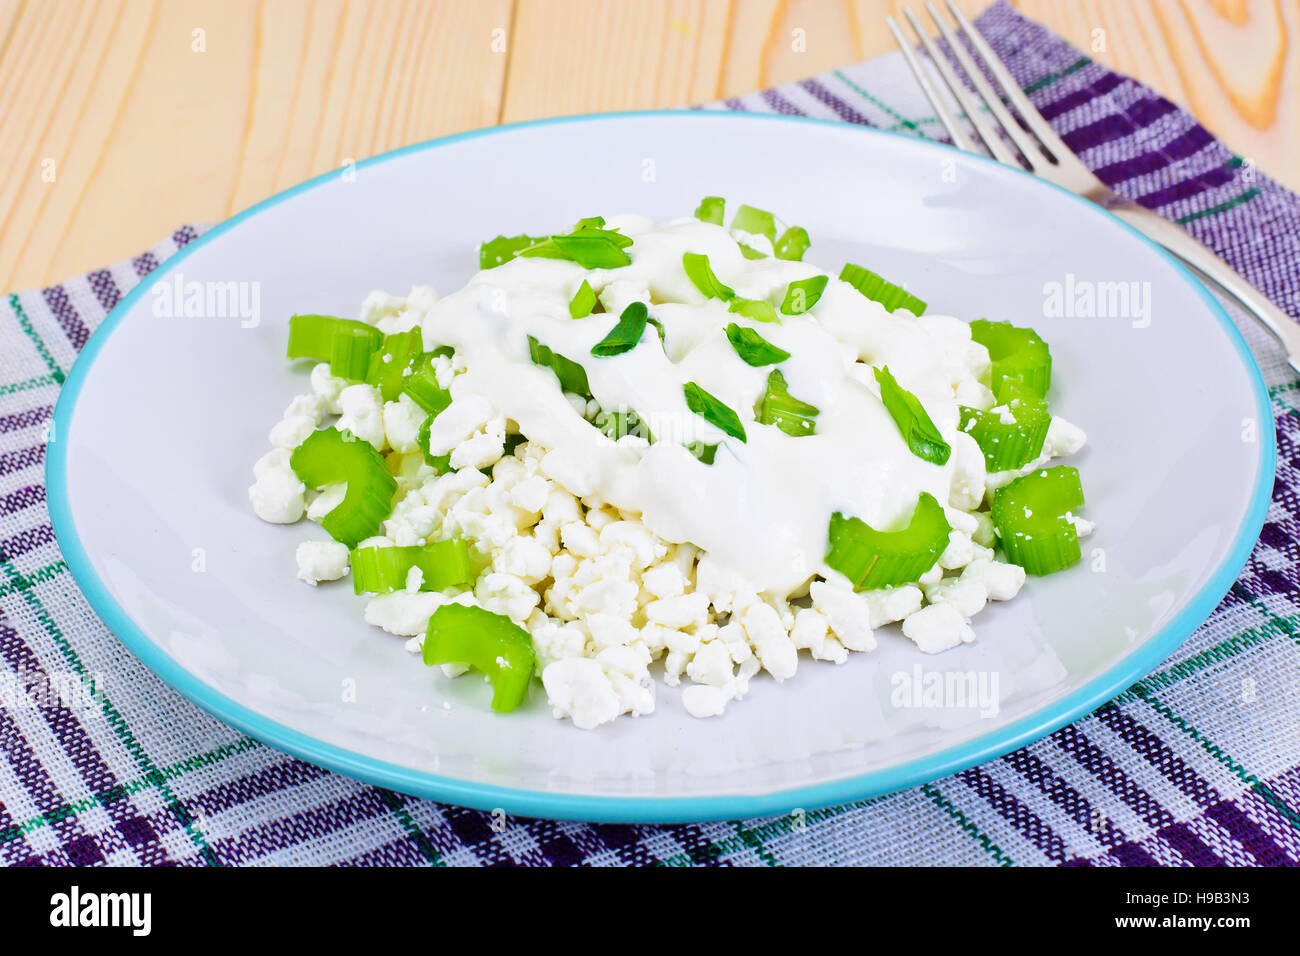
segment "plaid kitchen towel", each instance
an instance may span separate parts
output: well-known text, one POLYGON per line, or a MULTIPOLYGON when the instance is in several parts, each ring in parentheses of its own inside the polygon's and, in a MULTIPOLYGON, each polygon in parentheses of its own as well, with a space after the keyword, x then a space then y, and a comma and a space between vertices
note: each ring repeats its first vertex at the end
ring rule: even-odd
MULTIPOLYGON (((389 792, 315 767, 248 739, 181 699, 128 654, 89 609, 61 559, 46 509, 42 464, 52 407, 66 372, 95 327, 130 288, 201 230, 187 227, 139 258, 46 289, 7 296, 0 311, 0 668, 8 695, 0 709, 0 860, 7 864, 690 864, 1283 865, 1300 863, 1300 600, 1296 596, 1300 546, 1297 380, 1265 337, 1243 324, 1271 391, 1279 448, 1276 489, 1259 545, 1225 601, 1185 645, 1153 673, 1080 722, 998 760, 904 792, 806 815, 676 826, 601 825, 506 818, 389 792)), ((1291 313, 1300 317, 1300 198, 1262 176, 1182 111, 1144 87, 1094 62, 1001 4, 984 13, 978 25, 1067 143, 1110 185, 1187 227, 1291 313)), ((815 115, 938 138, 939 128, 897 54, 706 108, 815 115)))

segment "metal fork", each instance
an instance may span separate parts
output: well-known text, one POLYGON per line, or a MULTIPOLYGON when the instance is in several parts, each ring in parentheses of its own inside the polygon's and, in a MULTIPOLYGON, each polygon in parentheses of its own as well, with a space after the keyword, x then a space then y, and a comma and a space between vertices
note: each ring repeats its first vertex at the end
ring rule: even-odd
MULTIPOLYGON (((1006 67, 952 0, 944 0, 948 10, 1000 88, 1001 95, 992 88, 964 46, 930 1, 924 5, 960 68, 990 112, 984 116, 968 89, 909 8, 902 11, 943 81, 975 130, 979 140, 995 160, 1027 170, 1100 206, 1155 241, 1235 301, 1279 341, 1292 367, 1300 372, 1300 326, 1210 250, 1172 222, 1118 194, 1097 178, 1055 133, 1014 80, 1006 67), (1021 118, 1019 123, 1003 103, 1003 97, 1021 118), (999 136, 999 130, 1010 140, 1010 145, 999 136)), ((942 98, 895 19, 885 18, 889 28, 938 117, 958 148, 978 154, 975 142, 942 98)))

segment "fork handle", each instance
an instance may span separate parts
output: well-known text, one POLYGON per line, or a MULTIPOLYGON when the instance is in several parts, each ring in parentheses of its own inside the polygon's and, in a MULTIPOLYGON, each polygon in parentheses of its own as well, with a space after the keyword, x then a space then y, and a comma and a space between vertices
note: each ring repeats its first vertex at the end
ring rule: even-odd
POLYGON ((1131 202, 1108 208, 1110 212, 1168 250, 1201 276, 1209 280, 1257 320, 1281 345, 1292 368, 1300 373, 1300 325, 1250 284, 1208 248, 1175 224, 1144 207, 1131 202))

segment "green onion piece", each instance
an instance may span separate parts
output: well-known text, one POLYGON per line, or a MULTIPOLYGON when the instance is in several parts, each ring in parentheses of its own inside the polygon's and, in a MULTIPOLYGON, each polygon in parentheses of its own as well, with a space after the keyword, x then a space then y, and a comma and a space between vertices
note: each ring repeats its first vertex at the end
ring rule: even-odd
POLYGON ((562 390, 575 393, 588 399, 592 397, 585 371, 582 366, 542 344, 535 337, 528 335, 530 360, 535 364, 552 370, 558 378, 562 390))
POLYGON ((874 375, 881 392, 881 401, 895 422, 912 453, 923 460, 938 465, 946 464, 951 454, 951 449, 918 399, 899 385, 887 366, 874 369, 874 375))
POLYGON ((947 546, 951 529, 942 507, 931 494, 922 492, 908 526, 896 531, 878 531, 859 519, 837 512, 832 515, 828 531, 829 546, 826 561, 827 565, 845 575, 853 584, 855 590, 870 590, 912 583, 931 568, 947 546))
POLYGON ((730 229, 753 234, 760 234, 766 236, 771 242, 776 240, 776 227, 775 218, 772 213, 746 205, 740 205, 732 221, 730 229))
POLYGON ((492 709, 500 713, 514 711, 524 702, 532 676, 535 662, 532 640, 528 632, 503 615, 495 614, 482 608, 451 603, 439 607, 430 618, 422 651, 424 663, 429 666, 455 663, 466 664, 485 674, 493 687, 492 709))
POLYGON ((422 337, 420 331, 409 331, 385 336, 381 348, 371 353, 365 379, 366 383, 378 387, 385 402, 396 401, 402 390, 404 374, 422 348, 422 337))
POLYGON ((733 322, 726 327, 725 332, 728 339, 739 356, 749 365, 755 367, 777 364, 790 358, 790 353, 773 345, 752 329, 740 326, 733 322))
POLYGON ((331 375, 353 381, 361 382, 365 380, 369 371, 371 358, 382 345, 383 335, 377 328, 366 326, 362 329, 351 327, 337 330, 331 342, 331 352, 329 362, 331 375))
POLYGON ((605 219, 599 215, 592 217, 585 217, 579 220, 574 226, 572 231, 575 232, 592 229, 602 229, 605 225, 605 219))
POLYGON ((787 229, 774 244, 774 254, 777 259, 800 261, 811 244, 810 237, 804 228, 797 226, 792 226, 787 229))
POLYGON ((815 418, 820 413, 817 407, 793 397, 789 392, 784 377, 779 370, 773 370, 769 375, 764 393, 753 409, 758 423, 774 425, 784 433, 793 437, 805 437, 813 434, 815 429, 815 418))
POLYGON ((546 237, 536 237, 527 235, 511 236, 499 236, 480 245, 480 269, 487 269, 493 268, 513 259, 524 249, 543 241, 546 237))
POLYGON ((683 254, 683 266, 687 276, 695 287, 708 298, 717 298, 725 301, 734 298, 734 290, 720 282, 711 269, 707 255, 687 252, 683 254))
POLYGON ((355 594, 371 593, 382 594, 404 590, 410 569, 417 566, 423 572, 419 591, 441 591, 451 587, 471 585, 475 579, 468 546, 464 539, 455 538, 422 546, 400 547, 368 547, 351 550, 350 564, 355 594))
POLYGON ((1085 503, 1077 469, 1068 465, 1032 472, 996 489, 990 513, 1007 559, 1022 566, 1029 574, 1046 575, 1074 565, 1082 558, 1076 528, 1066 515, 1085 503))
POLYGON ((861 266, 850 263, 844 266, 840 274, 839 278, 853 286, 865 297, 880 304, 891 313, 903 307, 918 317, 925 312, 927 304, 901 287, 888 282, 877 274, 861 266))
POLYGON ((439 385, 433 363, 438 356, 437 352, 430 352, 422 355, 415 360, 412 372, 403 380, 401 390, 432 417, 438 414, 451 404, 451 397, 448 390, 439 385))
POLYGON ((653 442, 653 438, 646 424, 634 410, 600 411, 591 423, 610 439, 615 441, 627 435, 636 435, 642 437, 648 442, 653 442))
POLYGON ((1016 327, 1006 322, 994 322, 983 318, 970 322, 972 339, 988 350, 991 362, 991 387, 999 402, 1003 401, 1002 389, 1005 382, 1018 379, 1040 398, 1045 397, 1050 386, 1051 374, 1051 354, 1046 342, 1031 329, 1016 327))
POLYGON ((390 513, 392 501, 397 485, 383 457, 366 441, 345 430, 326 428, 313 432, 290 456, 290 466, 298 478, 309 487, 318 489, 328 484, 346 482, 345 496, 341 502, 321 519, 321 525, 332 537, 353 548, 361 541, 378 533, 380 526, 390 513))
POLYGON ((726 434, 743 442, 747 442, 746 433, 737 413, 710 393, 694 382, 687 382, 684 386, 684 392, 687 405, 691 411, 717 427, 726 434))
POLYGON ((438 474, 444 474, 452 470, 450 463, 451 456, 450 452, 435 456, 430 454, 429 448, 430 432, 435 415, 430 415, 425 419, 417 433, 417 445, 421 451, 426 464, 434 468, 438 474))
POLYGON ((767 301, 735 297, 728 302, 728 311, 738 314, 755 321, 764 322, 779 323, 780 320, 775 308, 767 301))
POLYGON ((349 333, 368 338, 376 349, 382 342, 383 334, 378 328, 359 321, 315 314, 292 315, 289 324, 287 355, 289 359, 312 358, 319 362, 332 361, 334 340, 339 334, 349 333))
POLYGON ((961 417, 960 429, 971 435, 982 450, 988 471, 1003 471, 1022 467, 1040 455, 1051 421, 1048 405, 1018 379, 1004 380, 1002 390, 1008 410, 1014 418, 1014 422, 1004 422, 1001 413, 959 406, 961 417))
POLYGON ((572 319, 582 318, 591 314, 598 301, 597 295, 585 278, 569 305, 569 313, 572 319))
POLYGON ((782 313, 789 315, 798 315, 809 311, 820 299, 828 283, 828 275, 818 275, 790 283, 780 309, 782 313))
POLYGON ((746 244, 737 242, 743 257, 750 260, 755 260, 767 258, 766 254, 746 244))
POLYGON ((711 196, 703 198, 693 214, 699 220, 721 226, 724 220, 725 206, 725 201, 722 197, 711 196))
POLYGON ((718 447, 718 443, 709 444, 699 440, 684 444, 684 447, 694 456, 705 465, 713 465, 718 447))
POLYGON ((641 301, 634 301, 625 308, 613 329, 599 342, 590 349, 591 355, 599 357, 610 357, 628 352, 638 344, 647 325, 648 311, 646 304, 641 301))
POLYGON ((569 235, 555 235, 520 251, 518 255, 526 257, 545 257, 571 260, 586 268, 617 268, 631 263, 630 257, 623 251, 623 247, 632 244, 630 239, 616 232, 596 229, 586 229, 569 235))

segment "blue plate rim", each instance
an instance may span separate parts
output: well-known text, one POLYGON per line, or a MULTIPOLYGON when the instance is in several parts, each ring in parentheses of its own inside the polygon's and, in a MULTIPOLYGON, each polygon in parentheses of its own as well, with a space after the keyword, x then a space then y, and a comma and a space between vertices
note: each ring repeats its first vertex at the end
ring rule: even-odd
MULTIPOLYGON (((1247 511, 1226 558, 1184 608, 1136 651, 1067 696, 1000 729, 905 763, 827 782, 752 795, 722 794, 704 796, 606 795, 552 793, 459 780, 378 760, 295 731, 230 699, 194 676, 146 636, 98 577, 81 541, 68 504, 66 440, 51 440, 47 451, 46 480, 52 524, 69 569, 92 607, 121 643, 168 685, 213 716, 283 752, 369 783, 435 800, 521 816, 622 823, 673 823, 769 815, 866 799, 931 781, 1014 751, 1095 710, 1166 659, 1211 614, 1242 570, 1260 534, 1271 497, 1276 467, 1276 444, 1271 404, 1261 372, 1240 331, 1206 288, 1173 256, 1127 224, 1067 190, 983 156, 962 153, 963 159, 996 167, 999 175, 1022 176, 1067 196, 1084 208, 1103 215, 1154 249, 1192 286, 1224 329, 1251 375, 1259 418, 1271 427, 1261 429, 1259 471, 1247 511)), ((410 145, 359 161, 358 169, 473 138, 537 126, 610 120, 701 117, 828 126, 903 141, 922 151, 947 148, 930 140, 838 121, 773 114, 745 114, 695 110, 644 110, 547 118, 468 131, 410 145)), ((68 436, 82 384, 104 343, 153 282, 141 281, 110 313, 90 337, 70 369, 55 406, 52 435, 68 436)), ((176 268, 188 255, 262 210, 337 178, 334 170, 308 180, 245 209, 182 248, 156 270, 159 276, 176 268)))

